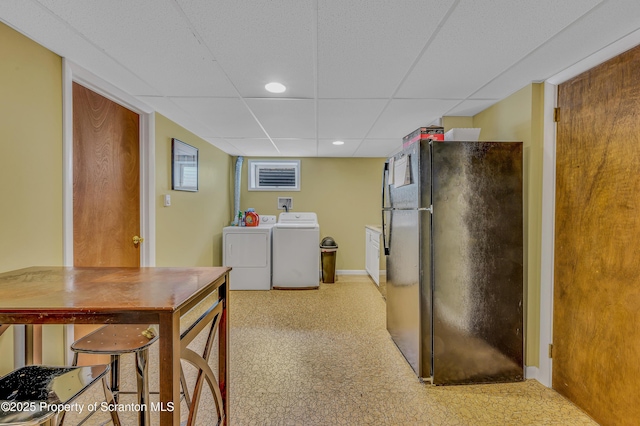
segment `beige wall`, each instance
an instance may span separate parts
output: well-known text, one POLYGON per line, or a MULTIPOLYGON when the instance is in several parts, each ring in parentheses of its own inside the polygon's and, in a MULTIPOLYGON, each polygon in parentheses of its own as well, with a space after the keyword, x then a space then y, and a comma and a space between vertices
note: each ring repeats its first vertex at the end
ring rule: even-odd
POLYGON ((230 223, 232 212, 232 199, 230 173, 232 157, 163 116, 156 112, 156 266, 222 266, 222 228, 230 223), (175 191, 171 190, 171 138, 176 138, 199 149, 199 190, 195 192, 175 191), (171 195, 171 207, 164 207, 163 199, 164 194, 171 195))
POLYGON ((544 93, 542 84, 530 84, 512 95, 473 117, 473 127, 481 127, 480 140, 523 140, 524 171, 524 182, 525 259, 526 311, 526 366, 539 366, 540 314, 540 270, 542 174, 543 150, 543 97, 544 93))
MULTIPOLYGON (((0 212, 0 272, 36 265, 63 265, 62 166, 62 61, 60 57, 4 25, 0 23, 0 148, 0 178, 2 182, 0 212)), ((200 266, 221 264, 221 230, 231 216, 230 175, 231 158, 209 144, 162 116, 156 114, 156 215, 157 233, 156 250, 158 266, 200 266), (176 137, 200 149, 200 191, 196 193, 171 191, 170 173, 171 137, 176 137), (166 208, 162 207, 162 194, 172 194, 173 206, 166 208)), ((51 364, 64 364, 61 326, 45 326, 43 332, 44 347, 43 362, 51 364)), ((0 338, 0 376, 13 368, 13 330, 9 329, 0 338)))
MULTIPOLYGON (((0 111, 0 185, 1 189, 0 216, 0 272, 36 265, 61 265, 63 261, 62 238, 62 75, 61 58, 6 26, 0 22, 0 111)), ((13 368, 13 332, 10 328, 0 339, 0 375, 13 368)), ((46 360, 51 362, 62 361, 55 356, 46 360)))
POLYGON ((247 166, 249 158, 245 158, 243 165, 241 199, 241 211, 253 206, 259 214, 278 214, 283 210, 277 210, 277 196, 293 196, 293 210, 300 212, 304 211, 317 212, 321 237, 332 236, 339 245, 336 267, 339 270, 354 270, 365 271, 365 225, 381 225, 381 174, 385 159, 377 158, 301 158, 301 190, 288 192, 247 191, 247 166))

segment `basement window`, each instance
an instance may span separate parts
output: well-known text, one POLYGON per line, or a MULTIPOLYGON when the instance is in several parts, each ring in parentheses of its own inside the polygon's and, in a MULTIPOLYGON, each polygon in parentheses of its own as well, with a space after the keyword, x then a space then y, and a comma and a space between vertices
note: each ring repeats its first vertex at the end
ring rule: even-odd
POLYGON ((248 191, 300 191, 300 160, 249 160, 248 167, 248 191))

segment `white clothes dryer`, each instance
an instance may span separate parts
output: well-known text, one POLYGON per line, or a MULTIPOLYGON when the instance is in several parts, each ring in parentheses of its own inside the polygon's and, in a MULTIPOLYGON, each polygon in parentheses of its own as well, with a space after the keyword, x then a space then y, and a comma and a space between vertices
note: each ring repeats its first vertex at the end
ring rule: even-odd
POLYGON ((320 256, 319 239, 320 235, 316 212, 284 212, 279 215, 278 221, 273 229, 273 288, 284 289, 307 289, 319 287, 320 256))
POLYGON ((272 254, 272 229, 276 222, 274 215, 261 215, 258 227, 251 227, 229 226, 223 228, 223 265, 231 267, 229 290, 271 290, 272 254))

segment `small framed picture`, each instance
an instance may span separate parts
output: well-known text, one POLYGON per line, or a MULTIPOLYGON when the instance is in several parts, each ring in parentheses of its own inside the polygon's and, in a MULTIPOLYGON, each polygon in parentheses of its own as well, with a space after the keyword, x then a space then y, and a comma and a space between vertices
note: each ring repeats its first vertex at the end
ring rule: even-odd
POLYGON ((198 149, 172 137, 172 189, 174 190, 198 192, 198 149))

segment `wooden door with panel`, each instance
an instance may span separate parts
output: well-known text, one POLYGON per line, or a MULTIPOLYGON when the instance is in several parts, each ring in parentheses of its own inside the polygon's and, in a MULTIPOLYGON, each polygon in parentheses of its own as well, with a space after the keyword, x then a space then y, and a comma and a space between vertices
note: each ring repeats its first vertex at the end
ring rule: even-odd
MULTIPOLYGON (((140 119, 138 114, 79 84, 73 83, 73 266, 106 267, 140 267, 140 241, 136 244, 133 239, 140 236, 140 119)), ((95 325, 75 325, 74 335, 76 339, 96 329, 95 325)), ((92 362, 85 359, 81 363, 92 362)))
POLYGON ((640 420, 639 388, 637 378, 640 374, 638 359, 640 352, 640 294, 638 290, 640 278, 640 196, 640 72, 640 47, 637 47, 560 85, 558 94, 559 118, 557 133, 554 306, 553 325, 553 388, 583 409, 602 425, 636 425, 640 420))

